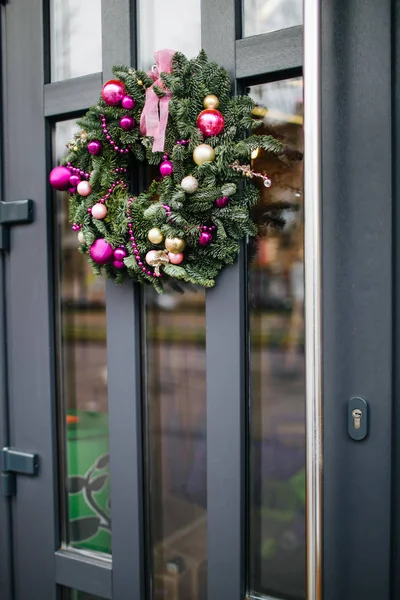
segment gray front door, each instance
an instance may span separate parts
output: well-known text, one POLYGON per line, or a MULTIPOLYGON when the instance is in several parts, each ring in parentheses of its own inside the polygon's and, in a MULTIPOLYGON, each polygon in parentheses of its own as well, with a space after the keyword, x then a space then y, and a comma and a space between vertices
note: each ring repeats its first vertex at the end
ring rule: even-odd
MULTIPOLYGON (((11 0, 1 7, 2 94, 1 201, 33 200, 34 222, 11 226, 9 249, 0 250, 0 447, 38 454, 38 474, 15 475, 16 493, 0 496, 0 600, 129 600, 211 600, 255 598, 282 600, 390 600, 391 527, 392 311, 393 274, 392 205, 394 179, 392 126, 396 121, 392 91, 394 4, 387 0, 321 0, 321 27, 314 28, 315 0, 297 0, 170 0, 11 0), (271 132, 289 146, 285 160, 278 162, 256 149, 251 158, 254 170, 267 172, 273 183, 255 212, 260 236, 243 245, 238 261, 221 275, 213 290, 169 290, 161 297, 130 284, 119 287, 94 277, 77 251, 76 235, 68 225, 66 196, 52 193, 46 177, 73 135, 75 120, 95 102, 115 63, 151 68, 154 50, 172 47, 194 56, 201 48, 230 72, 236 93, 249 93, 257 101, 261 132, 271 132), (356 443, 348 434, 348 400, 357 395, 368 401, 369 429, 367 439, 356 443), (276 206, 279 228, 266 227, 264 206, 276 206), (322 149, 315 165, 322 185, 311 176, 312 142, 322 149), (322 342, 318 341, 318 309, 322 309, 322 342), (315 115, 302 105, 316 99, 315 115), (314 56, 321 57, 320 70, 311 68, 314 56), (312 224, 316 209, 321 211, 322 221, 312 224), (309 286, 304 294, 304 271, 309 286), (305 53, 303 96, 303 44, 305 53)), ((132 184, 135 192, 147 184, 147 170, 132 165, 132 184)))

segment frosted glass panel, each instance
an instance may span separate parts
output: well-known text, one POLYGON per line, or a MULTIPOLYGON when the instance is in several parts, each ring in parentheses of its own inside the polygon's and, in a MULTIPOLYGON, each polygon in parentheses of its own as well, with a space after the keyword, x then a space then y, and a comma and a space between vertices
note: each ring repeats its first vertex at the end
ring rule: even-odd
POLYGON ((243 0, 243 37, 266 33, 302 24, 303 20, 302 7, 302 0, 243 0))
POLYGON ((201 30, 200 25, 201 21, 200 0, 171 0, 167 2, 160 0, 139 0, 138 5, 139 37, 139 68, 148 69, 154 64, 154 51, 161 49, 168 48, 181 51, 190 58, 198 54, 201 47, 201 30))
POLYGON ((51 20, 51 81, 63 80, 102 71, 102 49, 101 8, 101 0, 51 0, 50 4, 51 20))

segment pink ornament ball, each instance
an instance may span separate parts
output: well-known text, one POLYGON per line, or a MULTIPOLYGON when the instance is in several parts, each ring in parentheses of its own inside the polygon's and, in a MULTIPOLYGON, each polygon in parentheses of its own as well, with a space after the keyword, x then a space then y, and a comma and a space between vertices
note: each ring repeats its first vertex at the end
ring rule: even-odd
POLYGON ((130 96, 127 95, 123 97, 121 104, 123 108, 127 110, 131 110, 134 108, 135 104, 135 100, 130 96))
POLYGON ((103 85, 101 94, 104 102, 110 106, 115 106, 119 104, 122 100, 125 95, 125 86, 121 81, 117 80, 109 80, 103 85))
POLYGON ((68 190, 68 192, 72 195, 74 195, 76 192, 76 187, 70 187, 68 190))
POLYGON ((230 200, 230 198, 226 196, 224 196, 215 200, 215 203, 218 208, 223 208, 227 206, 230 200))
POLYGON ((93 261, 101 265, 105 264, 110 262, 113 256, 113 249, 111 245, 102 238, 95 241, 90 248, 89 253, 93 261))
POLYGON ((80 176, 73 174, 75 175, 71 175, 69 180, 70 186, 75 187, 76 187, 81 180, 80 176))
POLYGON ((169 252, 168 254, 168 258, 170 263, 175 265, 179 265, 184 259, 184 254, 182 253, 175 253, 169 252))
POLYGON ((108 212, 106 206, 102 203, 96 203, 92 208, 92 217, 99 220, 104 219, 108 212))
POLYGON ((114 268, 119 269, 123 269, 125 265, 124 264, 123 262, 118 260, 114 260, 113 263, 114 268))
POLYGON ((212 236, 211 233, 206 232, 202 232, 200 236, 199 241, 200 246, 206 246, 210 244, 212 240, 212 236))
POLYGON ((127 256, 127 252, 125 248, 119 247, 121 248, 116 248, 114 251, 114 256, 115 260, 120 261, 122 262, 125 257, 127 256))
POLYGON ((77 186, 77 192, 82 196, 86 197, 91 193, 92 189, 90 183, 87 181, 80 181, 78 185, 77 186))
POLYGON ((169 160, 164 160, 160 165, 159 169, 161 174, 163 178, 164 177, 171 175, 173 171, 173 163, 169 160))
POLYGON ((98 155, 100 154, 102 149, 102 145, 100 141, 96 140, 93 140, 89 142, 87 146, 88 152, 93 155, 98 155))
POLYGON ((120 120, 120 127, 126 131, 129 131, 133 129, 135 125, 135 121, 132 117, 128 115, 124 115, 120 120))
POLYGON ((205 137, 208 137, 218 135, 223 131, 224 127, 224 117, 218 110, 214 109, 204 109, 199 115, 196 123, 198 127, 205 137))
POLYGON ((53 168, 49 175, 49 179, 50 183, 54 189, 61 191, 67 190, 70 186, 70 178, 71 174, 69 168, 62 166, 58 166, 53 168))

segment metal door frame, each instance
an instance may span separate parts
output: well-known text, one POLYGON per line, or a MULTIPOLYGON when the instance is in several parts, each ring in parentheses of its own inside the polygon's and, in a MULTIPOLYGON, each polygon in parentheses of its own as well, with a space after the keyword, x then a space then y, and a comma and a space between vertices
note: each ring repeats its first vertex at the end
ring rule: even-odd
MULTIPOLYGON (((324 430, 324 511, 323 516, 324 600, 389 599, 391 412, 392 253, 391 84, 390 0, 366 3, 361 0, 322 0, 321 85, 314 98, 321 103, 322 238, 318 240, 322 257, 322 378, 324 430), (362 395, 369 401, 371 422, 369 438, 360 444, 349 440, 346 430, 346 404, 351 395, 362 395), (375 509, 382 514, 379 526, 373 522, 375 509), (370 78, 365 75, 366 56, 370 65, 370 78), (381 92, 372 97, 371 83, 381 92), (366 259, 374 242, 374 257, 366 259)), ((142 300, 139 288, 128 284, 120 288, 107 283, 107 321, 112 514, 113 521, 112 562, 60 549, 59 532, 54 340, 52 308, 51 198, 45 175, 51 165, 51 156, 45 150, 50 124, 83 111, 96 101, 102 81, 110 76, 112 63, 136 63, 136 2, 132 0, 102 0, 103 40, 103 73, 49 84, 48 31, 42 28, 49 16, 42 0, 13 0, 2 9, 7 22, 4 77, 5 119, 4 196, 7 201, 31 197, 36 201, 36 220, 28 229, 14 228, 11 252, 5 256, 7 293, 8 379, 11 433, 0 431, 0 440, 40 454, 42 470, 38 479, 19 478, 17 499, 11 500, 15 572, 25 574, 16 581, 15 600, 25 600, 34 589, 37 596, 51 600, 58 598, 56 583, 114 600, 126 600, 127 589, 132 599, 142 600, 148 593, 145 552, 141 390, 140 316, 142 300), (20 164, 36 175, 28 181, 19 175, 20 164), (125 347, 125 364, 111 348, 125 347), (21 98, 21 80, 30 96, 21 98), (129 459, 131 470, 119 468, 129 459)), ((207 428, 208 586, 209 600, 242 600, 246 593, 246 429, 247 384, 246 361, 246 255, 244 246, 236 263, 221 274, 217 287, 206 294, 207 363, 207 428)), ((301 75, 303 61, 302 26, 241 39, 241 0, 202 0, 202 45, 209 55, 228 70, 238 91, 249 85, 301 75)), ((320 600, 322 592, 315 564, 309 575, 309 599, 320 600)), ((319 468, 321 456, 311 454, 320 442, 313 429, 307 433, 313 468, 319 468)), ((5 523, 5 501, 0 499, 0 520, 5 523)), ((316 398, 315 391, 309 394, 309 409, 316 398)), ((321 510, 320 498, 312 504, 308 506, 321 510)))

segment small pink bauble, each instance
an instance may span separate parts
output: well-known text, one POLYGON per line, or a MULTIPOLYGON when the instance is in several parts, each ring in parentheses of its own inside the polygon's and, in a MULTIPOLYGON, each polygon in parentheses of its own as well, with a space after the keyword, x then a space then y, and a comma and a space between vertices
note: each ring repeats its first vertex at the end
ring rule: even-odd
POLYGON ((209 245, 212 240, 212 235, 208 232, 202 232, 199 239, 199 244, 204 247, 205 246, 209 245))
POLYGON ((58 166, 53 168, 49 175, 49 179, 50 183, 54 189, 61 191, 67 190, 70 186, 70 178, 71 174, 70 170, 66 167, 62 166, 58 166))
POLYGON ((215 203, 218 208, 223 208, 227 206, 230 200, 230 198, 226 196, 224 196, 215 200, 215 203))
POLYGON ((145 257, 146 262, 150 265, 155 260, 157 260, 158 255, 158 251, 154 250, 148 251, 145 257))
POLYGON ((102 203, 96 203, 92 208, 92 217, 99 220, 104 219, 108 212, 106 206, 102 203))
POLYGON ((116 248, 114 251, 114 256, 115 260, 119 261, 123 261, 123 259, 127 256, 127 252, 125 248, 119 247, 121 248, 116 248))
POLYGON ((197 126, 206 138, 207 137, 214 136, 220 134, 224 128, 224 118, 222 114, 218 110, 214 109, 204 109, 199 115, 196 122, 197 126))
POLYGON ((124 115, 120 120, 120 127, 126 131, 132 130, 133 129, 135 125, 135 121, 132 117, 128 115, 124 115))
POLYGON ((175 253, 169 252, 168 254, 168 258, 170 263, 176 265, 178 265, 182 262, 184 258, 184 254, 182 253, 175 253))
POLYGON ((69 180, 70 186, 75 187, 76 187, 81 180, 80 176, 73 174, 75 175, 71 175, 69 180))
POLYGON ((121 81, 117 80, 109 80, 103 85, 101 95, 106 104, 110 106, 114 106, 119 104, 122 100, 125 95, 125 86, 121 81))
POLYGON ((169 160, 164 160, 160 165, 159 169, 162 176, 163 177, 165 177, 171 175, 173 171, 173 163, 169 160))
POLYGON ((132 97, 127 95, 123 97, 121 104, 124 109, 129 110, 133 109, 135 105, 135 101, 132 97))
POLYGON ((113 249, 111 245, 103 239, 101 238, 95 241, 90 248, 89 252, 91 257, 96 263, 101 264, 105 264, 111 261, 113 254, 113 249))
POLYGON ((100 141, 96 140, 93 140, 88 143, 87 148, 90 154, 95 155, 101 154, 100 153, 102 149, 102 145, 100 141))
POLYGON ((114 260, 113 262, 113 266, 117 269, 123 269, 125 265, 124 266, 124 262, 118 260, 114 260))
POLYGON ((80 181, 78 185, 77 186, 77 191, 80 195, 85 197, 89 195, 91 193, 92 189, 90 183, 87 181, 80 181))

